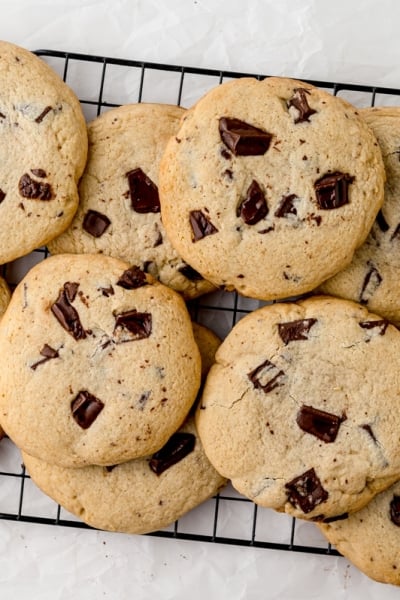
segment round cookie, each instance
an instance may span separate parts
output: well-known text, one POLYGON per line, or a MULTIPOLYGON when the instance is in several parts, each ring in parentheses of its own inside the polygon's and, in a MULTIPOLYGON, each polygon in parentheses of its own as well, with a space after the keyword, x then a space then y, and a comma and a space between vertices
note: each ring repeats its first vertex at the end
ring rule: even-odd
POLYGON ((86 125, 78 99, 73 92, 45 62, 30 52, 11 43, 0 41, 0 218, 2 225, 0 237, 0 265, 29 253, 34 248, 44 245, 63 231, 69 225, 78 206, 77 182, 83 171, 87 155, 87 138, 86 125))
POLYGON ((336 546, 339 552, 349 560, 367 576, 377 581, 400 586, 400 546, 399 542, 400 512, 400 483, 397 483, 378 495, 361 510, 348 516, 344 515, 338 520, 329 523, 317 524, 330 543, 336 546))
POLYGON ((165 447, 155 455, 130 461, 122 464, 108 467, 90 466, 77 469, 66 469, 29 456, 25 452, 22 455, 25 465, 32 479, 44 493, 53 498, 56 502, 91 526, 104 530, 140 534, 151 532, 167 526, 215 494, 226 484, 226 480, 212 467, 203 450, 192 417, 170 439, 165 447))
POLYGON ((8 308, 0 323, 0 423, 18 447, 37 458, 65 466, 76 467, 88 464, 109 465, 146 455, 159 449, 183 422, 196 396, 200 383, 200 355, 194 339, 189 315, 183 299, 175 292, 152 279, 137 268, 117 259, 100 255, 59 255, 41 262, 32 269, 16 288, 8 308))
POLYGON ((216 355, 216 363, 210 370, 197 413, 197 427, 208 458, 219 472, 232 481, 235 488, 256 503, 306 519, 317 520, 360 509, 377 493, 400 477, 399 433, 400 429, 400 380, 398 364, 400 333, 395 327, 356 303, 329 297, 315 297, 296 303, 277 303, 257 310, 242 319, 225 339, 216 355))
POLYGON ((365 239, 383 201, 384 169, 379 147, 370 129, 350 104, 306 83, 283 78, 268 78, 262 81, 243 78, 217 86, 188 111, 176 136, 170 139, 160 166, 159 188, 163 223, 172 243, 183 258, 207 279, 230 290, 235 289, 243 295, 266 300, 289 297, 309 291, 347 265, 356 249, 365 239))
POLYGON ((89 153, 86 168, 79 185, 80 204, 70 228, 48 246, 52 253, 102 253, 116 257, 141 267, 165 284, 182 293, 187 298, 192 298, 215 289, 179 257, 167 238, 161 219, 157 185, 159 163, 167 141, 177 131, 184 109, 177 106, 141 103, 122 106, 104 113, 88 125, 89 153))
MULTIPOLYGON (((206 457, 197 434, 193 417, 189 417, 177 433, 173 434, 164 447, 153 455, 110 467, 89 466, 79 469, 65 469, 31 457, 23 452, 23 459, 31 477, 40 488, 65 508, 92 526, 102 529, 131 533, 145 533, 165 527, 216 493, 225 485, 226 481, 212 466, 206 457)), ((194 329, 195 340, 199 347, 204 371, 212 363, 217 345, 217 338, 208 328, 195 324, 194 329)))
POLYGON ((400 249, 399 245, 400 227, 400 208, 398 199, 400 194, 400 164, 399 159, 400 137, 400 107, 380 107, 360 110, 360 114, 371 128, 380 144, 387 176, 384 203, 365 242, 356 252, 348 267, 324 283, 319 289, 324 293, 360 302, 365 305, 372 311, 377 312, 397 325, 400 325, 400 249))

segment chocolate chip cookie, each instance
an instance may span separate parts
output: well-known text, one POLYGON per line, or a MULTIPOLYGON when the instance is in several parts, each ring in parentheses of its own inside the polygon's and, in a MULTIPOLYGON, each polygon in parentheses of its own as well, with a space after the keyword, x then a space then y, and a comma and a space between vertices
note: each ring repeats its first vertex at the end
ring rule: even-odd
POLYGON ((109 465, 147 455, 159 449, 181 425, 194 401, 200 384, 200 358, 187 309, 183 300, 177 293, 154 280, 139 269, 117 259, 100 255, 60 255, 49 258, 32 268, 16 288, 8 308, 0 323, 0 423, 11 439, 23 450, 41 459, 65 466, 76 467, 88 464, 109 465))
POLYGON ((0 238, 0 265, 29 253, 34 248, 44 245, 63 231, 70 224, 78 205, 77 182, 83 171, 87 155, 87 137, 86 126, 79 102, 74 93, 44 61, 28 51, 10 43, 1 41, 0 46, 0 220, 2 224, 0 238))
MULTIPOLYGON (((165 446, 150 456, 107 467, 91 466, 78 469, 66 469, 23 454, 23 458, 30 476, 41 489, 68 510, 92 526, 107 530, 134 533, 144 533, 165 527, 219 491, 226 481, 212 466, 205 456, 192 416, 170 437, 165 446)), ((208 365, 212 364, 219 339, 208 329, 196 324, 193 331, 200 351, 205 376, 208 365)))
POLYGON ((322 292, 357 301, 367 306, 369 310, 375 311, 394 323, 400 326, 400 249, 399 245, 400 231, 400 208, 398 199, 400 195, 400 107, 380 107, 360 110, 360 114, 372 129, 380 145, 387 175, 384 203, 365 242, 355 253, 353 259, 348 267, 324 283, 320 288, 322 292))
POLYGON ((355 250, 365 239, 382 204, 385 174, 380 150, 372 132, 353 106, 339 98, 303 82, 282 78, 268 78, 262 81, 244 78, 217 86, 187 112, 176 135, 171 138, 161 162, 159 184, 162 219, 172 243, 183 258, 208 280, 251 297, 269 300, 298 295, 311 290, 348 264, 355 250))
POLYGON ((279 303, 259 309, 245 317, 234 327, 217 352, 215 365, 211 368, 197 413, 197 427, 207 455, 217 470, 231 480, 236 489, 258 504, 305 519, 320 520, 360 509, 377 493, 400 477, 399 435, 400 429, 400 382, 397 363, 400 350, 400 332, 385 320, 356 303, 329 297, 315 297, 296 303, 279 303))
POLYGON ((141 267, 165 284, 182 293, 187 298, 192 298, 215 289, 212 285, 180 258, 168 239, 161 219, 158 189, 158 172, 160 159, 168 139, 176 133, 181 118, 185 111, 178 106, 142 103, 122 106, 104 113, 88 125, 89 147, 88 161, 79 186, 80 204, 74 220, 66 232, 48 245, 51 253, 102 253, 116 257, 141 267))
POLYGON ((317 525, 328 540, 349 560, 365 574, 374 580, 400 586, 400 556, 399 543, 400 511, 400 483, 396 482, 393 486, 377 495, 368 505, 361 510, 350 515, 342 514, 339 519, 317 525))

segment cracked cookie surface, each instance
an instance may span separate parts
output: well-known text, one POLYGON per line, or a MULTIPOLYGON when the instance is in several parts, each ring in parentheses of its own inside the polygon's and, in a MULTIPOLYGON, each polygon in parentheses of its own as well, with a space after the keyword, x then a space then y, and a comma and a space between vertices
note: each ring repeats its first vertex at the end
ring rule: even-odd
POLYGON ((66 229, 75 214, 78 204, 77 183, 83 171, 87 156, 87 136, 86 125, 78 99, 73 92, 45 62, 27 50, 0 40, 0 217, 2 225, 0 237, 0 265, 27 254, 32 250, 47 243, 66 229))
POLYGON ((161 447, 184 420, 196 396, 200 383, 200 356, 194 337, 189 315, 183 300, 177 293, 159 283, 139 269, 119 260, 99 255, 60 255, 49 258, 33 267, 17 287, 7 310, 0 322, 1 371, 0 378, 0 424, 17 446, 36 457, 65 466, 100 465, 114 464, 149 454, 161 447))
POLYGON ((161 162, 159 184, 162 219, 168 235, 180 255, 197 271, 214 283, 237 291, 246 296, 268 300, 289 297, 309 291, 348 264, 355 250, 364 240, 383 201, 384 169, 379 147, 370 129, 350 104, 306 83, 283 78, 268 78, 262 81, 245 78, 218 85, 188 110, 176 135, 170 139, 161 162))
POLYGON ((397 450, 400 438, 400 379, 396 365, 400 344, 400 333, 395 327, 356 303, 328 297, 316 297, 294 303, 279 303, 259 309, 242 319, 229 334, 217 352, 216 363, 210 371, 197 413, 197 425, 206 453, 218 471, 230 479, 237 490, 259 504, 306 519, 319 520, 361 508, 376 494, 400 476, 400 462, 397 450))
POLYGON ((168 139, 175 134, 185 110, 177 106, 160 104, 141 103, 122 106, 106 112, 88 124, 89 148, 88 161, 79 185, 80 204, 74 219, 69 228, 49 245, 51 253, 103 253, 139 266, 163 283, 182 293, 187 298, 192 298, 213 290, 213 286, 183 260, 170 243, 161 220, 158 192, 158 175, 159 163, 168 139))

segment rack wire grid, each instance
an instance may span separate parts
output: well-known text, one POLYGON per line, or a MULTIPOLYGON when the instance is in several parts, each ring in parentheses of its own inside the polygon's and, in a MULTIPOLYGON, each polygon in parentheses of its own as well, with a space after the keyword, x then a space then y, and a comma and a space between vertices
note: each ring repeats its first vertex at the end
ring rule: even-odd
MULTIPOLYGON (((233 79, 248 76, 263 79, 269 75, 199 68, 56 51, 44 49, 34 51, 53 68, 75 92, 80 100, 85 117, 88 122, 105 111, 123 104, 138 102, 151 102, 175 104, 188 108, 212 87, 233 79)), ((314 524, 260 507, 238 494, 229 484, 221 493, 191 511, 169 527, 147 535, 180 539, 338 556, 338 551, 327 542, 314 524)), ((0 519, 68 527, 91 528, 44 495, 31 480, 22 463, 20 453, 7 437, 0 443, 0 519)), ((240 318, 263 304, 258 301, 243 297, 234 292, 217 291, 189 303, 189 310, 196 320, 211 328, 223 339, 240 318)), ((400 89, 369 85, 362 85, 323 81, 305 80, 309 83, 340 96, 358 107, 400 105, 400 89)), ((16 285, 31 267, 48 256, 48 250, 44 247, 5 266, 4 273, 11 286, 16 285)))

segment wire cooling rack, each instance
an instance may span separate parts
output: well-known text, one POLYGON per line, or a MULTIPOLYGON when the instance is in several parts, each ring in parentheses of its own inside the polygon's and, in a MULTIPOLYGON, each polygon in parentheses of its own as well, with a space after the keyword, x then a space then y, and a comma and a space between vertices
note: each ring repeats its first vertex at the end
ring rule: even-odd
MULTIPOLYGON (((262 79, 269 75, 197 68, 48 50, 37 50, 36 54, 40 56, 63 78, 79 97, 85 117, 89 121, 105 111, 122 104, 138 102, 156 102, 174 104, 189 107, 207 91, 220 83, 244 76, 251 76, 262 79)), ((220 494, 201 505, 167 528, 148 535, 171 538, 321 554, 339 555, 337 551, 328 544, 314 524, 258 507, 228 485, 220 494)), ((8 438, 0 442, 0 519, 68 527, 90 528, 46 496, 34 485, 24 467, 19 452, 8 438)), ((192 316, 224 338, 236 322, 246 314, 260 306, 260 302, 242 297, 238 294, 219 291, 188 303, 192 316)), ((306 80, 313 84, 345 99, 358 107, 400 105, 400 89, 369 85, 346 84, 335 82, 306 80)), ((48 256, 47 248, 39 248, 29 255, 5 266, 5 275, 11 286, 17 283, 32 266, 48 256)))

